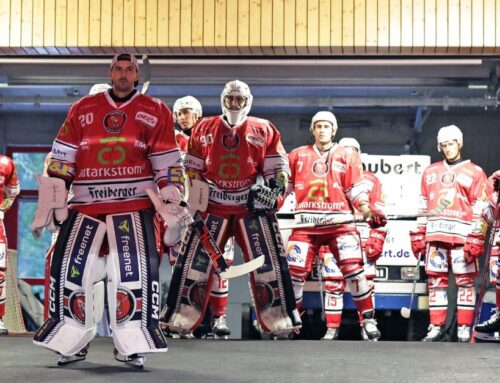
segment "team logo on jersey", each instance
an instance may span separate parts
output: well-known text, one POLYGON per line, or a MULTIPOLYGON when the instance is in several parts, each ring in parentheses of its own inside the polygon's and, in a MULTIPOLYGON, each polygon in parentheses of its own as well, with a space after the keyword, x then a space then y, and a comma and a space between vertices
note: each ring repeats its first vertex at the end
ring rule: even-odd
POLYGON ((127 119, 127 115, 123 112, 118 110, 116 110, 107 114, 104 118, 104 126, 105 130, 111 133, 115 134, 120 132, 123 128, 127 119))
POLYGON ((322 159, 318 159, 313 163, 312 168, 312 173, 317 177, 322 177, 326 176, 330 168, 329 164, 324 160, 322 159))
POLYGON ((222 144, 225 150, 230 151, 234 151, 238 148, 240 140, 239 136, 235 131, 231 130, 229 131, 223 135, 222 140, 222 144))
POLYGON ((136 299, 134 295, 133 295, 131 291, 123 287, 117 289, 116 298, 116 320, 117 324, 121 324, 127 321, 132 316, 136 309, 136 299))
POLYGON ((442 185, 447 186, 449 186, 453 184, 455 180, 455 174, 452 172, 446 172, 441 175, 441 179, 440 180, 442 185))
POLYGON ((83 326, 85 323, 85 295, 83 291, 75 291, 70 295, 69 300, 69 311, 72 318, 83 326))

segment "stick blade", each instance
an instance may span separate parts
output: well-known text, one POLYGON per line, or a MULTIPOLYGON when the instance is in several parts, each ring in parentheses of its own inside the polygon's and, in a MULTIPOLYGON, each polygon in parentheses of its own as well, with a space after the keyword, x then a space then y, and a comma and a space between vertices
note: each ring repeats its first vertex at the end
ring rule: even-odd
POLYGON ((221 273, 220 276, 225 279, 229 279, 244 275, 249 273, 257 269, 263 265, 265 261, 264 255, 262 255, 248 262, 244 263, 240 265, 234 265, 230 266, 227 270, 221 273))

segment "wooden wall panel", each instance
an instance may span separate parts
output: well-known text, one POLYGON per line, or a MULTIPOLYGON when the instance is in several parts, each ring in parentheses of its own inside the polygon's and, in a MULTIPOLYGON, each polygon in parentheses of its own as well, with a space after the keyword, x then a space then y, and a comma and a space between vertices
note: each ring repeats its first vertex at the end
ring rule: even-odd
POLYGON ((487 55, 500 53, 500 0, 0 0, 0 49, 5 54, 72 54, 113 53, 121 47, 147 53, 201 54, 314 55, 417 54, 483 54, 487 55))

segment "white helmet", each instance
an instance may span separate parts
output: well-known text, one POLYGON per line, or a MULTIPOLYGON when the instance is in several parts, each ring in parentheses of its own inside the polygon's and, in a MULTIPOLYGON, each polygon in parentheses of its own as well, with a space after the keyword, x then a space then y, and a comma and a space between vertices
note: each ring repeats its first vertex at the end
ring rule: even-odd
POLYGON ((463 135, 460 129, 455 125, 451 125, 443 127, 439 130, 437 137, 437 143, 438 151, 440 152, 441 151, 440 144, 444 142, 449 141, 456 140, 461 147, 463 144, 463 135))
POLYGON ((340 146, 347 147, 352 147, 357 149, 360 154, 361 152, 360 145, 358 141, 354 138, 350 137, 344 137, 346 138, 342 138, 338 143, 340 146))
POLYGON ((94 84, 91 88, 89 92, 89 95, 93 95, 104 92, 112 88, 111 87, 109 84, 105 83, 100 83, 102 84, 94 84))
POLYGON ((328 111, 318 111, 312 118, 310 128, 311 133, 312 133, 315 123, 319 121, 325 121, 330 122, 333 126, 334 135, 338 127, 336 118, 332 112, 328 111))
POLYGON ((173 112, 175 121, 177 121, 177 115, 181 109, 191 109, 196 118, 202 118, 202 107, 199 101, 194 97, 189 95, 176 100, 173 106, 173 112))
POLYGON ((221 105, 223 113, 227 119, 230 125, 236 125, 242 122, 249 112, 251 108, 253 97, 247 84, 239 80, 234 80, 227 83, 224 88, 221 94, 221 105), (244 107, 240 110, 234 111, 227 109, 225 106, 224 100, 226 96, 238 96, 246 98, 246 103, 244 107))

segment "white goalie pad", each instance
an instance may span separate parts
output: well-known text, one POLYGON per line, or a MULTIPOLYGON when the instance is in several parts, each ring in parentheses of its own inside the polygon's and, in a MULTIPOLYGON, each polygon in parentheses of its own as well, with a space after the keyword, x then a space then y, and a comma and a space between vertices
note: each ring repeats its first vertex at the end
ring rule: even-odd
POLYGON ((77 353, 94 338, 97 328, 97 316, 104 306, 103 295, 95 292, 96 282, 103 279, 105 274, 105 260, 98 255, 106 231, 105 223, 73 211, 69 219, 63 225, 53 254, 51 266, 49 292, 49 318, 40 328, 35 335, 34 343, 43 346, 61 354, 69 356, 77 353))
POLYGON ((58 230, 54 222, 54 216, 57 221, 62 222, 66 220, 68 216, 67 199, 68 193, 66 189, 65 183, 62 179, 51 177, 41 176, 35 173, 35 177, 38 187, 38 203, 34 218, 31 226, 31 230, 35 238, 38 239, 42 236, 44 229, 47 228, 53 233, 58 230))
POLYGON ((119 353, 123 355, 142 353, 167 352, 167 344, 159 328, 160 300, 159 267, 159 258, 156 248, 152 214, 143 212, 108 215, 106 220, 109 246, 109 253, 106 266, 108 281, 107 287, 110 322, 114 344, 119 353))

